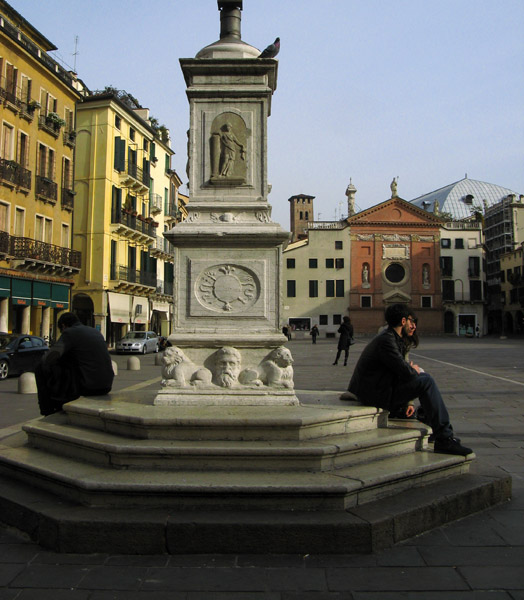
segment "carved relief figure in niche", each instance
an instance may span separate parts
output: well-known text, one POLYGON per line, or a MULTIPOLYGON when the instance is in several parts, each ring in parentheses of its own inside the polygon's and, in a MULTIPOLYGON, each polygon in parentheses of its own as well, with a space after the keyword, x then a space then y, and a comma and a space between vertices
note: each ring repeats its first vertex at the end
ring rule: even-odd
POLYGON ((186 387, 190 385, 196 387, 205 387, 211 385, 212 376, 211 371, 203 367, 199 367, 188 358, 179 347, 171 346, 166 348, 162 360, 162 380, 161 385, 165 387, 186 387))
POLYGON ((369 267, 368 263, 364 263, 363 265, 362 272, 362 287, 366 288, 370 287, 369 278, 369 267))
POLYGON ((220 175, 225 177, 232 175, 234 164, 237 154, 237 150, 239 150, 241 160, 245 160, 245 153, 244 146, 237 139, 233 131, 230 123, 227 123, 221 127, 220 142, 221 146, 220 155, 220 175))
POLYGON ((293 376, 293 359, 290 350, 284 346, 281 346, 272 351, 268 358, 261 363, 256 369, 245 369, 240 375, 239 381, 244 385, 259 386, 268 385, 268 387, 285 388, 291 389, 294 387, 293 376))
POLYGON ((430 283, 430 271, 428 263, 423 265, 422 274, 422 282, 425 287, 429 287, 430 283))
POLYGON ((222 387, 232 387, 238 384, 238 378, 241 368, 241 355, 235 348, 226 346, 217 351, 215 357, 215 383, 222 387))
POLYGON ((229 112, 217 116, 214 120, 211 129, 210 149, 211 167, 211 175, 210 182, 216 185, 228 185, 232 184, 239 185, 245 183, 247 170, 246 165, 246 144, 248 131, 242 118, 237 114, 229 112))

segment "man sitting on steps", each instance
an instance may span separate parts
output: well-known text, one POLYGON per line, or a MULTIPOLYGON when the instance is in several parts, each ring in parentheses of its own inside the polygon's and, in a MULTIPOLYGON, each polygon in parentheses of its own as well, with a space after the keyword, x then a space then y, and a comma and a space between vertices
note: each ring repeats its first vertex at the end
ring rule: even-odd
POLYGON ((418 397, 425 415, 424 421, 432 427, 435 441, 434 452, 465 456, 473 452, 470 448, 462 446, 459 439, 455 438, 447 410, 437 385, 432 377, 412 362, 408 363, 404 358, 404 348, 403 335, 409 337, 415 332, 416 322, 414 313, 404 304, 389 305, 385 312, 385 317, 388 327, 377 335, 366 347, 359 358, 347 390, 355 395, 363 404, 393 411, 406 407, 408 402, 418 397))
POLYGON ((36 368, 35 373, 40 411, 42 415, 49 415, 60 411, 63 405, 83 395, 91 396, 108 394, 111 390, 114 376, 111 358, 102 334, 94 328, 83 325, 74 313, 66 312, 60 316, 57 323, 61 336, 36 368))

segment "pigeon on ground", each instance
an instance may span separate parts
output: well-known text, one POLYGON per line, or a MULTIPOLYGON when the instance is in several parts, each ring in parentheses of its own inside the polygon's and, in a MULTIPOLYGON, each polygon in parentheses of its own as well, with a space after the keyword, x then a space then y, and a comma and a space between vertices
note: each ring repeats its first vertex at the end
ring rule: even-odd
POLYGON ((278 36, 273 43, 266 47, 263 51, 259 56, 259 58, 274 58, 279 53, 280 47, 280 39, 278 36))

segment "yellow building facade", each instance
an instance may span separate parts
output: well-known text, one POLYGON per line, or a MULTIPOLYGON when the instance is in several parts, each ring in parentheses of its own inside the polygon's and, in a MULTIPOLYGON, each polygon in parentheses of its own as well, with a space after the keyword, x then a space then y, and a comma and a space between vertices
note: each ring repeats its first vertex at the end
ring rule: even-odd
POLYGON ((519 247, 511 252, 500 255, 500 274, 503 304, 503 334, 524 334, 524 242, 521 242, 519 247))
POLYGON ((85 257, 77 278, 72 302, 74 310, 84 322, 100 330, 111 346, 130 330, 154 330, 163 335, 169 335, 172 301, 173 253, 162 233, 177 219, 176 194, 181 181, 170 168, 171 154, 168 130, 153 127, 147 110, 138 106, 132 96, 110 89, 84 98, 77 108, 77 135, 75 189, 74 238, 73 247, 85 257))
POLYGON ((48 52, 57 48, 7 3, 0 0, 0 282, 0 331, 30 333, 48 338, 57 337, 56 320, 60 312, 69 309, 74 274, 80 271, 81 254, 72 249, 72 218, 75 197, 73 189, 75 133, 75 105, 80 97, 79 86, 74 74, 65 70, 49 56, 48 52))

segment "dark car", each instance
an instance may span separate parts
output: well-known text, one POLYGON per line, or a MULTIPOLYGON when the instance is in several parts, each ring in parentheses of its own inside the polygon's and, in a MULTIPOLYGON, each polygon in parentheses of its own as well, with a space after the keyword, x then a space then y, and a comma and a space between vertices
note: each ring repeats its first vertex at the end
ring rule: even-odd
POLYGON ((23 334, 10 334, 0 333, 0 380, 3 380, 12 375, 18 375, 27 371, 33 371, 49 348, 43 338, 35 336, 23 334))

